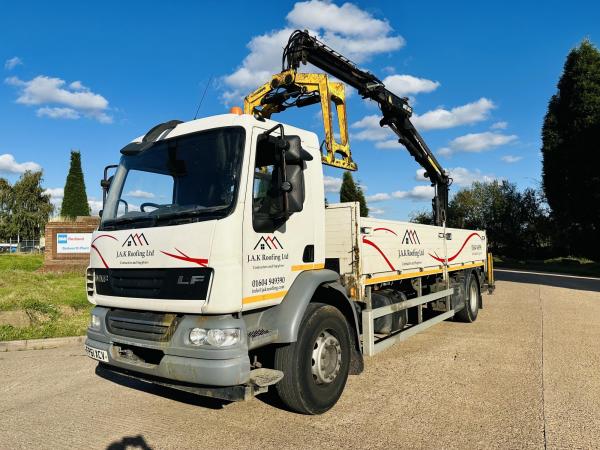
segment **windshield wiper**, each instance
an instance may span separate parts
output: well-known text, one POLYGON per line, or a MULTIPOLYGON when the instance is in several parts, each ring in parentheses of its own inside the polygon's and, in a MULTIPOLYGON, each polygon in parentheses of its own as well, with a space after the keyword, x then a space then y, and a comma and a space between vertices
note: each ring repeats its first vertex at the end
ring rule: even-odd
POLYGON ((137 216, 135 217, 121 217, 113 219, 106 220, 103 225, 104 227, 109 226, 115 226, 134 223, 142 221, 151 221, 153 226, 156 221, 156 217, 146 216, 137 216))
POLYGON ((153 216, 157 221, 177 218, 184 217, 192 217, 201 216, 208 213, 212 213, 228 209, 229 206, 225 205, 210 207, 201 207, 197 206, 192 208, 183 209, 181 210, 162 213, 157 215, 153 216))

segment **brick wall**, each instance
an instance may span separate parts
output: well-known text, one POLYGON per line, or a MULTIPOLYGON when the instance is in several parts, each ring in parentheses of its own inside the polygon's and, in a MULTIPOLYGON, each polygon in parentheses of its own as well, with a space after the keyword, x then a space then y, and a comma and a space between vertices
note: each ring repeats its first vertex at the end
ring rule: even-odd
POLYGON ((56 235, 59 233, 90 233, 97 229, 100 220, 98 217, 86 216, 77 217, 75 221, 48 222, 45 228, 45 249, 44 268, 48 270, 72 270, 83 269, 89 264, 89 253, 68 254, 64 253, 57 253, 57 240, 56 235))

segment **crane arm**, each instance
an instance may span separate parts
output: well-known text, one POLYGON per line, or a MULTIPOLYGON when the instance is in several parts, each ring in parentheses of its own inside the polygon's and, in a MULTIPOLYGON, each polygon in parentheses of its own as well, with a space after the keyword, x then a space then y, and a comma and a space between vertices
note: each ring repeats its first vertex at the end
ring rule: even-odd
POLYGON ((380 122, 381 127, 387 125, 397 136, 400 144, 404 145, 417 162, 424 168, 436 191, 433 201, 434 222, 441 226, 445 220, 448 201, 448 191, 451 180, 410 120, 413 111, 406 98, 399 97, 387 89, 382 81, 369 72, 359 68, 351 61, 304 31, 297 30, 290 37, 287 45, 284 50, 282 60, 282 70, 297 70, 300 65, 310 63, 356 89, 362 97, 377 102, 383 116, 380 122))
POLYGON ((348 135, 345 102, 344 83, 356 89, 363 98, 376 102, 382 113, 380 125, 389 127, 396 135, 399 141, 425 170, 425 176, 429 178, 436 192, 432 201, 434 223, 441 226, 445 224, 448 201, 448 190, 452 180, 443 169, 411 121, 412 110, 406 98, 399 97, 387 89, 382 81, 369 72, 361 69, 348 59, 304 31, 296 30, 290 37, 282 55, 282 73, 272 75, 272 79, 248 95, 244 101, 244 112, 260 118, 269 118, 272 114, 282 112, 291 107, 303 107, 320 102, 324 122, 326 154, 322 155, 322 163, 347 170, 356 170, 357 166, 351 157, 348 135), (301 64, 312 64, 326 73, 302 73, 297 71, 301 64), (333 132, 333 115, 337 117, 339 136, 333 132), (327 74, 331 75, 344 82, 330 81, 327 74))

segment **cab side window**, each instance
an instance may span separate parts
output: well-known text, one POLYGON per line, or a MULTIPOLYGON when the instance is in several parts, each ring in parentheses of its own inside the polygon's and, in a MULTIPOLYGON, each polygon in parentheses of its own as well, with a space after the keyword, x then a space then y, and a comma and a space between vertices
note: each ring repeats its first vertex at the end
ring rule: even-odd
POLYGON ((275 160, 276 156, 269 146, 261 145, 260 140, 257 146, 254 174, 253 185, 253 199, 252 203, 253 217, 253 224, 255 231, 262 232, 273 232, 278 225, 277 217, 283 212, 282 197, 280 189, 281 181, 280 169, 275 160))

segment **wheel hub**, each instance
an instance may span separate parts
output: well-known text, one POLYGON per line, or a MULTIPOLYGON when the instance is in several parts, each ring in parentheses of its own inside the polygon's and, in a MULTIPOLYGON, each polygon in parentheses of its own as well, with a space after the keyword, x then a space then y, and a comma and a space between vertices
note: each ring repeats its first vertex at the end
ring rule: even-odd
POLYGON ((322 331, 317 338, 313 346, 311 371, 314 379, 317 384, 327 384, 333 382, 339 373, 341 366, 341 347, 338 339, 327 331, 322 331))

